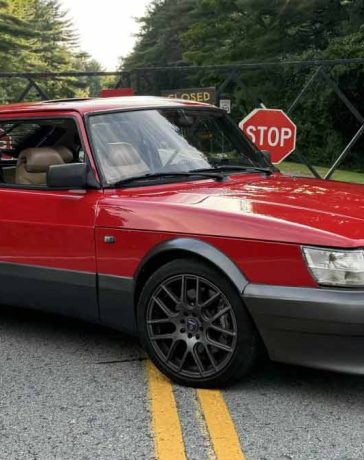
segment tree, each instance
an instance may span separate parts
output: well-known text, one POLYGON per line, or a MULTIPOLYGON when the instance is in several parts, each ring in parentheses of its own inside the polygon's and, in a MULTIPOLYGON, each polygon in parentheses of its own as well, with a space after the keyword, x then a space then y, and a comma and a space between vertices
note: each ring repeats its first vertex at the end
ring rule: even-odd
MULTIPOLYGON (((59 0, 10 0, 4 1, 0 0, 0 67, 2 71, 17 72, 62 72, 83 71, 98 64, 86 54, 80 51, 78 47, 78 39, 72 23, 68 18, 68 13, 62 9, 59 0)), ((94 80, 70 78, 62 79, 45 79, 40 82, 40 87, 52 98, 81 96, 89 94, 89 84, 95 86, 94 80)), ((24 82, 16 78, 9 81, 0 80, 0 99, 4 102, 16 99, 24 87, 24 82)), ((39 98, 35 91, 29 93, 28 98, 39 98)))
MULTIPOLYGON (((0 0, 0 64, 2 69, 6 68, 7 62, 9 61, 6 57, 5 53, 15 53, 16 56, 22 48, 22 40, 28 40, 37 34, 33 31, 30 24, 17 16, 11 12, 8 1, 0 0)), ((15 55, 12 54, 9 56, 13 57, 15 55)))
POLYGON ((138 67, 149 67, 155 65, 167 65, 174 64, 181 61, 184 50, 181 40, 181 35, 188 30, 191 10, 196 5, 196 0, 154 0, 148 8, 145 16, 139 19, 139 23, 141 27, 140 32, 137 36, 137 43, 133 51, 129 56, 122 60, 122 67, 129 70, 138 67))
MULTIPOLYGON (((123 69, 179 64, 210 65, 243 62, 297 61, 312 59, 333 59, 363 56, 364 42, 364 0, 155 0, 145 17, 141 18, 141 31, 135 49, 123 62, 123 69)), ((321 81, 308 92, 292 114, 299 127, 299 147, 314 163, 325 164, 340 152, 358 127, 355 120, 333 91, 326 81, 321 81)), ((232 82, 224 89, 233 100, 233 115, 237 120, 252 109, 258 96, 267 106, 288 108, 305 82, 311 77, 311 67, 285 66, 259 70, 243 70, 238 75, 245 85, 245 90, 232 82)), ((163 72, 154 83, 155 88, 174 88, 186 86, 219 86, 225 78, 220 72, 209 69, 192 74, 188 80, 182 74, 163 72)), ((345 91, 348 97, 364 112, 364 75, 363 66, 352 68, 338 66, 330 74, 345 91)), ((358 153, 354 164, 364 166, 364 161, 358 153)), ((357 147, 358 152, 364 148, 364 142, 357 147)))

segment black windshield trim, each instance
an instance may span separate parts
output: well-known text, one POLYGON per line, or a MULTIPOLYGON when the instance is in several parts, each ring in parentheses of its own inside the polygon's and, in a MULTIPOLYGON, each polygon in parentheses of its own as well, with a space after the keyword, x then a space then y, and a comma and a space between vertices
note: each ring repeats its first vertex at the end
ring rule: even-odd
POLYGON ((225 180, 226 176, 221 173, 212 171, 210 172, 212 173, 206 172, 189 171, 191 172, 165 172, 148 174, 137 176, 132 177, 121 180, 108 186, 112 188, 117 188, 126 186, 131 185, 135 182, 149 182, 145 185, 150 185, 150 181, 156 181, 160 180, 169 179, 173 180, 177 178, 186 179, 200 180, 207 179, 214 179, 221 182, 225 180))
POLYGON ((270 175, 274 172, 272 168, 256 167, 252 166, 236 165, 231 165, 228 164, 224 165, 218 165, 214 167, 209 168, 205 168, 193 170, 191 172, 199 173, 218 172, 233 174, 245 173, 258 172, 264 173, 270 175))

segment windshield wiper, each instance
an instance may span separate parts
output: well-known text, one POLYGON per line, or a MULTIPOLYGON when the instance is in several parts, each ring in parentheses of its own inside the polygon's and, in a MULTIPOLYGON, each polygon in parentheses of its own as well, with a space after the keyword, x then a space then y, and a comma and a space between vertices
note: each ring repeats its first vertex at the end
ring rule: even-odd
POLYGON ((190 172, 201 173, 199 172, 203 173, 211 171, 212 172, 216 171, 220 172, 227 172, 231 171, 231 172, 235 171, 240 172, 238 171, 245 172, 259 172, 264 173, 268 175, 270 175, 273 173, 272 169, 268 168, 251 166, 235 165, 217 165, 219 166, 214 166, 210 168, 197 169, 190 172))
POLYGON ((215 172, 214 173, 215 169, 209 169, 205 171, 174 172, 152 173, 142 175, 134 176, 118 181, 115 183, 111 184, 112 187, 116 187, 131 184, 129 183, 161 179, 165 178, 184 177, 199 177, 204 178, 215 179, 218 181, 225 181, 225 176, 219 172, 215 172))

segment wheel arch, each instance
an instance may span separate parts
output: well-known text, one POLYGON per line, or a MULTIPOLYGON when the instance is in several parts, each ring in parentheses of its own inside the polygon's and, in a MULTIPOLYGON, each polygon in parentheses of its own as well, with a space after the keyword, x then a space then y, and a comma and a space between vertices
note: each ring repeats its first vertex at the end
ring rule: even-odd
POLYGON ((162 266, 171 261, 179 258, 192 257, 203 260, 221 271, 232 283, 241 294, 247 285, 248 281, 240 270, 231 259, 218 249, 210 244, 195 238, 176 238, 164 242, 152 249, 144 258, 140 264, 134 276, 135 282, 135 290, 134 297, 136 306, 143 286, 152 273, 162 266))

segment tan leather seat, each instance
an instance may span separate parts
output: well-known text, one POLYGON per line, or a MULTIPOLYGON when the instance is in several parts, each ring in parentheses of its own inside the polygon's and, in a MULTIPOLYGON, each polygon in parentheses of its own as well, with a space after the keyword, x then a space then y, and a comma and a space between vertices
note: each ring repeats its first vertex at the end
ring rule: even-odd
POLYGON ((109 183, 129 177, 149 173, 150 169, 141 157, 140 153, 136 149, 132 144, 125 142, 118 142, 116 143, 109 143, 107 155, 100 156, 100 159, 103 164, 103 168, 108 179, 109 183))
POLYGON ((55 150, 60 154, 62 158, 65 163, 71 163, 73 160, 73 154, 71 150, 67 147, 62 145, 58 146, 51 147, 55 150))
POLYGON ((29 148, 24 150, 20 153, 17 161, 15 183, 21 185, 46 185, 46 177, 49 166, 66 163, 63 159, 62 154, 53 148, 47 147, 39 147, 37 148, 29 148))

